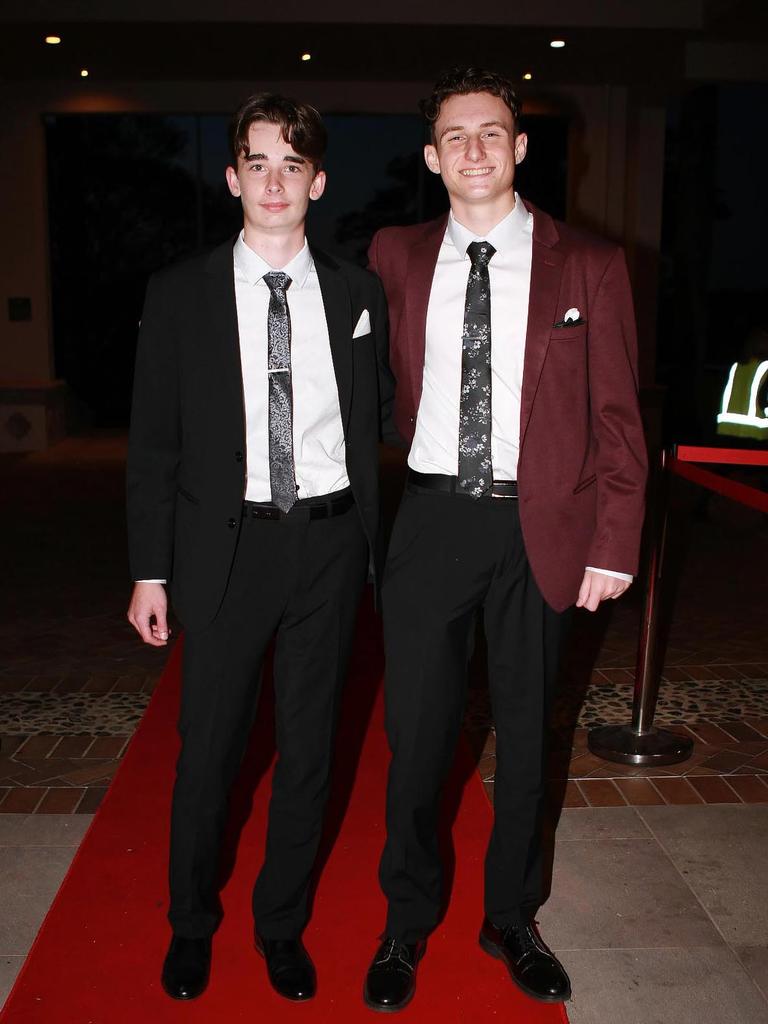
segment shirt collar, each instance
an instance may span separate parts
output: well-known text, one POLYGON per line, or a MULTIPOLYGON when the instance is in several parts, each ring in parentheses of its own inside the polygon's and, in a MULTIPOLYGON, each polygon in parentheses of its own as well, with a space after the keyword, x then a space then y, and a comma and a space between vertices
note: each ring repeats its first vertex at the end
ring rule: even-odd
POLYGON ((445 235, 463 257, 468 259, 466 252, 468 245, 474 241, 488 241, 502 254, 515 246, 529 227, 529 223, 532 217, 517 193, 515 193, 515 207, 484 236, 475 234, 457 220, 451 210, 445 235))
POLYGON ((303 248, 282 268, 272 267, 264 258, 248 247, 244 240, 244 232, 241 230, 234 247, 234 262, 236 270, 251 286, 260 282, 265 274, 279 269, 291 278, 291 288, 303 288, 314 266, 313 259, 305 237, 303 248))

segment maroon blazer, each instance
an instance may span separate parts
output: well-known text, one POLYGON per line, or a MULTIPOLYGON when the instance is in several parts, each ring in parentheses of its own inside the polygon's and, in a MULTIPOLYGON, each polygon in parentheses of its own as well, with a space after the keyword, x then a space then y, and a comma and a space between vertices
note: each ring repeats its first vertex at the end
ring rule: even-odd
MULTIPOLYGON (((522 387, 518 481, 521 523, 527 555, 542 595, 556 611, 574 604, 586 565, 636 575, 644 506, 646 451, 637 398, 637 347, 632 298, 623 252, 618 246, 561 223, 527 203, 534 216, 532 267, 522 387), (585 323, 574 327, 554 327, 575 306, 585 323)), ((422 389, 427 308, 435 266, 448 219, 444 216, 426 224, 381 229, 370 244, 370 265, 383 282, 389 305, 391 367, 397 382, 394 417, 396 428, 409 445, 413 438, 422 389)))

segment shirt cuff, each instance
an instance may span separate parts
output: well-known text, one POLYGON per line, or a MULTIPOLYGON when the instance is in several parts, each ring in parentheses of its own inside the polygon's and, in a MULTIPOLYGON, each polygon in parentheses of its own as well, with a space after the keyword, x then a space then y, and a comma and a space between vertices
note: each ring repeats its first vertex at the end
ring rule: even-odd
POLYGON ((167 579, 142 579, 140 580, 136 580, 133 582, 140 583, 152 583, 167 584, 167 579))
POLYGON ((599 574, 613 577, 631 583, 634 578, 632 575, 609 570, 587 566, 586 570, 599 574))

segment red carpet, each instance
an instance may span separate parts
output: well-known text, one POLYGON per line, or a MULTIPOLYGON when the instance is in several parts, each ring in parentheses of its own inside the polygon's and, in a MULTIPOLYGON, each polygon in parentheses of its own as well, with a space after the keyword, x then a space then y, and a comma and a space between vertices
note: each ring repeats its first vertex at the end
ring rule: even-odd
MULTIPOLYGON (((384 922, 384 906, 375 871, 382 843, 385 782, 388 761, 380 687, 382 663, 377 624, 367 606, 361 614, 359 636, 339 736, 335 790, 329 820, 326 856, 305 941, 318 967, 319 991, 312 1003, 290 1004, 271 993, 261 958, 253 951, 249 893, 262 857, 272 751, 270 702, 267 690, 233 808, 233 835, 243 826, 231 873, 221 895, 226 917, 214 941, 212 978, 208 991, 194 1003, 173 1003, 160 989, 159 974, 169 935, 165 918, 167 826, 175 755, 180 651, 177 646, 118 774, 79 851, 0 1017, 3 1024, 162 1024, 166 1022, 305 1022, 341 1024, 382 1020, 361 1002, 362 980, 384 922)), ((514 1020, 516 1024, 568 1024, 563 1008, 535 1003, 514 988, 501 965, 481 952, 476 941, 482 910, 482 859, 492 814, 467 751, 461 751, 449 792, 445 811, 457 852, 452 897, 446 919, 430 940, 414 1001, 397 1019, 428 1024, 479 1024, 487 1020, 514 1020)))

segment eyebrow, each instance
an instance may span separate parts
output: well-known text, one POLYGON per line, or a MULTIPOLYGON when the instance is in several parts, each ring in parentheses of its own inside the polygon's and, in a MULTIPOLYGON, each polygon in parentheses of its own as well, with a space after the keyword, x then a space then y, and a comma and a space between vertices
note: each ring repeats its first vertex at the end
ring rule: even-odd
MULTIPOLYGON (((498 120, 487 121, 483 123, 478 127, 482 129, 490 127, 499 127, 508 132, 508 127, 498 120)), ((448 126, 442 131, 439 138, 442 139, 445 134, 457 131, 462 131, 466 130, 464 126, 458 125, 454 126, 448 126)))
MULTIPOLYGON (((253 162, 258 160, 263 161, 269 161, 268 155, 264 153, 250 153, 244 158, 246 162, 253 162)), ((307 162, 303 157, 296 155, 285 155, 282 161, 299 164, 306 164, 307 162)))

